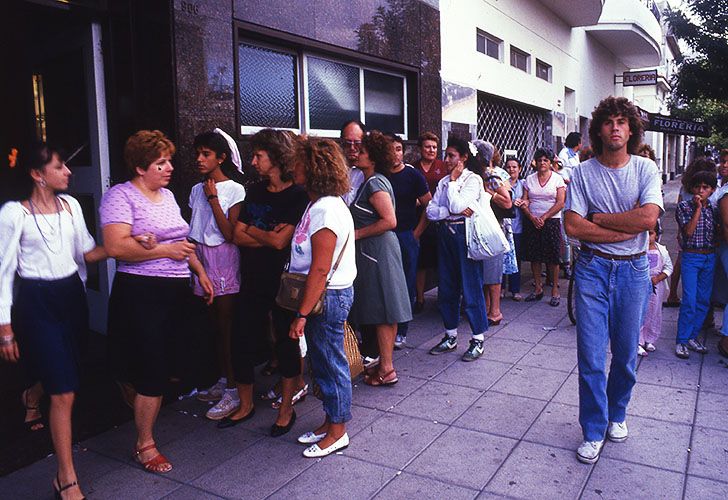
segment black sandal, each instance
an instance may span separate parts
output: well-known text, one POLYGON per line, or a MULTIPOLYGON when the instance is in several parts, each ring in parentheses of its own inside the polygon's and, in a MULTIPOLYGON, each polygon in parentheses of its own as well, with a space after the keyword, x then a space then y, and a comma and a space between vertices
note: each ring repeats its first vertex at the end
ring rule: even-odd
MULTIPOLYGON (((24 421, 24 426, 28 432, 36 432, 45 429, 45 420, 42 414, 40 416, 34 419, 28 421, 24 421)), ((23 405, 26 412, 26 419, 28 411, 36 411, 40 414, 40 409, 39 405, 35 406, 30 406, 28 403, 28 393, 29 389, 25 389, 21 394, 21 401, 23 405)))
MULTIPOLYGON (((77 480, 62 487, 59 485, 61 484, 58 475, 55 480, 52 484, 54 493, 54 498, 58 500, 62 500, 62 492, 71 488, 79 485, 77 480)), ((86 499, 85 495, 82 500, 86 499)))

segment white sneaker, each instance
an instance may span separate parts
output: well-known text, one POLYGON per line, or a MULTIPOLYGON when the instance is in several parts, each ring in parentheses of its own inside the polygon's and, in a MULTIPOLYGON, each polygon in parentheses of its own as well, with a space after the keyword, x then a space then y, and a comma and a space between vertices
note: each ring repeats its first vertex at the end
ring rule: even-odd
POLYGON ((236 390, 225 390, 221 400, 206 413, 206 418, 213 420, 220 420, 235 412, 240 406, 240 401, 236 390))
POLYGON ((394 346, 394 348, 398 350, 401 349, 406 346, 406 336, 403 336, 398 334, 395 339, 394 346))
POLYGON ((367 369, 375 366, 379 364, 380 360, 380 358, 378 357, 374 358, 366 356, 362 356, 362 360, 364 368, 367 369))
POLYGON ((199 401, 207 402, 218 401, 222 398, 227 385, 225 380, 220 379, 212 386, 207 389, 198 392, 197 397, 199 401))
POLYGON ((325 449, 321 449, 318 444, 314 444, 308 448, 303 451, 304 457, 311 458, 318 458, 327 456, 341 449, 348 447, 349 443, 349 439, 348 434, 345 433, 344 435, 331 445, 325 449))
POLYGON ((648 353, 647 352, 645 348, 644 348, 640 345, 638 345, 638 353, 637 351, 638 356, 642 357, 647 356, 648 353))
POLYGON ((695 339, 690 339, 687 344, 687 348, 700 354, 704 354, 708 353, 708 350, 699 340, 695 339))
POLYGON ((628 435, 628 429, 625 421, 621 422, 610 422, 608 426, 607 436, 610 441, 618 443, 623 442, 627 439, 628 435))
POLYGON ((315 444, 321 441, 326 435, 326 433, 321 434, 317 434, 311 431, 309 431, 302 435, 297 438, 298 443, 303 444, 315 444))
POLYGON ((652 343, 648 342, 645 345, 645 350, 648 352, 653 352, 656 350, 656 346, 652 343))
POLYGON ((584 441, 579 447, 576 452, 577 458, 580 462, 588 464, 594 464, 599 458, 605 440, 600 440, 598 441, 584 441))

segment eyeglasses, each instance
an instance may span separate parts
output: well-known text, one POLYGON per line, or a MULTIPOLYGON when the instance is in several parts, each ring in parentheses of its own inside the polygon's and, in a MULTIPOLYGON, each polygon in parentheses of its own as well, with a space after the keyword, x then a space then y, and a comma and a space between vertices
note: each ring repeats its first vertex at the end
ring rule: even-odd
POLYGON ((343 147, 346 148, 357 149, 357 150, 361 148, 362 142, 363 141, 358 141, 342 140, 343 147))

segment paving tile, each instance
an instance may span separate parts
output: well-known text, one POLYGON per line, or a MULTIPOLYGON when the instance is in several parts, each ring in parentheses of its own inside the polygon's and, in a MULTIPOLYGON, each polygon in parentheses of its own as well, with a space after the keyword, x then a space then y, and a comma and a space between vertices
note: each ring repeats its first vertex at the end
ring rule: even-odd
POLYGON ((692 423, 694 414, 697 393, 690 390, 636 383, 633 390, 631 400, 627 409, 628 414, 684 423, 692 423))
POLYGON ((488 391, 456 421, 454 425, 478 431, 516 438, 521 438, 546 405, 544 401, 501 393, 488 391))
POLYGON ((728 361, 724 358, 712 357, 704 361, 702 369, 701 386, 701 391, 713 392, 723 394, 728 394, 728 384, 725 383, 728 378, 728 361))
POLYGON ((321 460, 278 490, 268 498, 285 500, 296 498, 345 498, 349 500, 368 499, 385 483, 391 479, 396 474, 397 470, 357 460, 343 455, 333 455, 321 460))
POLYGON ((406 472, 399 473, 377 496, 373 497, 378 500, 409 500, 413 499, 424 500, 440 500, 444 499, 453 500, 468 500, 473 499, 478 492, 473 490, 451 484, 444 483, 430 478, 413 475, 406 472))
POLYGON ((629 498, 644 498, 677 499, 681 498, 683 490, 683 474, 677 473, 601 457, 595 466, 582 495, 581 499, 629 498), (617 474, 619 479, 615 480, 617 474))
POLYGON ((483 359, 498 361, 513 364, 525 356, 529 350, 533 348, 533 344, 529 342, 518 340, 514 340, 496 335, 486 340, 484 344, 484 350, 483 359))
POLYGON ((551 402, 546 407, 533 424, 523 438, 525 440, 547 445, 570 449, 576 449, 582 440, 582 433, 578 418, 578 407, 568 405, 561 403, 551 402))
POLYGON ((519 340, 535 344, 539 342, 547 333, 542 327, 545 324, 535 324, 522 321, 525 318, 531 316, 531 311, 528 311, 519 316, 518 321, 512 322, 497 334, 497 338, 513 340, 519 340))
POLYGON ((187 485, 183 485, 169 494, 163 497, 166 500, 209 500, 221 499, 225 498, 187 485))
POLYGON ((578 373, 575 371, 570 374, 566 380, 566 381, 554 396, 553 401, 566 404, 577 406, 579 405, 578 382, 578 373))
POLYGON ((484 390, 490 387, 511 368, 511 364, 482 358, 474 362, 463 362, 459 361, 452 364, 442 372, 436 376, 434 380, 445 383, 470 387, 484 390))
POLYGON ((435 356, 430 354, 426 351, 419 349, 412 349, 404 355, 396 360, 395 367, 397 374, 424 379, 431 379, 443 370, 448 366, 460 360, 459 358, 447 354, 435 356))
POLYGON ((690 441, 691 427, 688 425, 631 416, 627 419, 629 438, 621 443, 607 443, 602 454, 607 457, 671 470, 683 473, 686 469, 690 441))
POLYGON ((399 381, 395 384, 390 386, 378 387, 369 386, 362 382, 355 384, 352 393, 352 400, 356 405, 382 410, 387 410, 391 408, 425 384, 425 380, 402 375, 398 376, 399 381))
POLYGON ((314 465, 315 461, 301 456, 303 446, 269 439, 259 441, 228 461, 198 477, 191 484, 196 487, 224 497, 241 498, 263 498, 269 495, 306 469, 314 465))
POLYGON ((446 427, 442 424, 436 424, 411 417, 392 414, 388 414, 376 421, 357 435, 345 453, 356 458, 386 466, 401 469, 433 441, 446 427))
POLYGON ((725 500, 728 490, 728 483, 711 480, 690 475, 688 475, 685 496, 686 499, 717 500, 725 500))
POLYGON ((707 428, 712 428, 720 430, 724 430, 726 426, 726 416, 728 413, 728 394, 723 394, 700 391, 698 395, 698 400, 695 425, 707 428))
POLYGON ((650 353, 640 364, 637 374, 637 380, 642 383, 697 390, 700 374, 700 360, 694 356, 687 360, 683 360, 673 356, 663 359, 654 356, 650 353))
POLYGON ((194 439, 178 439, 164 447, 164 453, 174 465, 174 469, 164 476, 182 482, 188 482, 240 453, 257 441, 265 438, 258 434, 239 428, 217 429, 212 421, 205 426, 199 427, 194 433, 194 439))
MULTIPOLYGON (((297 443, 297 438, 304 433, 318 428, 323 422, 325 418, 325 414, 320 401, 315 399, 318 404, 318 409, 297 418, 296 423, 290 432, 276 439, 277 440, 293 443, 297 443)), ((385 414, 383 411, 354 405, 351 407, 352 419, 346 423, 346 428, 347 432, 351 438, 366 428, 373 422, 385 414)))
POLYGON ((562 372, 534 367, 516 365, 499 380, 492 388, 494 390, 511 394, 546 400, 551 399, 567 378, 569 374, 562 372))
POLYGON ((577 352, 576 348, 564 347, 540 344, 533 347, 518 363, 520 365, 534 366, 536 367, 561 371, 570 372, 576 367, 577 361, 577 352))
POLYGON ((728 468, 728 432, 698 427, 694 428, 688 473, 708 478, 725 481, 728 468))
POLYGON ((417 417, 444 423, 450 423, 456 419, 482 395, 482 391, 466 387, 430 381, 395 406, 392 412, 417 417))
POLYGON ((91 498, 114 498, 136 499, 161 498, 179 488, 180 484, 157 474, 151 474, 138 467, 121 466, 117 469, 113 470, 90 481, 86 481, 84 485, 84 493, 91 498))
POLYGON ((533 304, 531 308, 518 317, 518 322, 542 326, 555 326, 567 315, 566 300, 566 296, 562 297, 561 305, 557 307, 552 307, 547 303, 550 299, 550 289, 547 288, 548 291, 540 302, 533 304))
POLYGON ((442 434, 404 470, 408 472, 414 472, 422 476, 431 477, 438 477, 447 471, 447 481, 453 483, 478 490, 482 489, 504 461, 517 442, 517 440, 482 433, 464 429, 450 428, 442 434), (478 456, 477 467, 473 467, 473 458, 478 456))
POLYGON ((576 348, 576 331, 574 326, 572 326, 567 317, 565 326, 562 321, 556 330, 549 331, 539 342, 541 344, 558 346, 576 348))
POLYGON ((521 442, 509 457, 485 489, 487 491, 519 498, 576 498, 581 490, 591 468, 577 461, 574 452, 532 443, 521 442))

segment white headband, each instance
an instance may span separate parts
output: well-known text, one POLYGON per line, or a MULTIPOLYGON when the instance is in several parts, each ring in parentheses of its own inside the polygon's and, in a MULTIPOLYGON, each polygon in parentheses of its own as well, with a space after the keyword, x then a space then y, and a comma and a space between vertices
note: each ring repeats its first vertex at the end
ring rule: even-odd
POLYGON ((236 167, 239 172, 242 173, 242 165, 240 153, 237 145, 233 138, 225 132, 219 128, 215 128, 213 132, 219 134, 228 142, 231 153, 231 160, 236 167))

